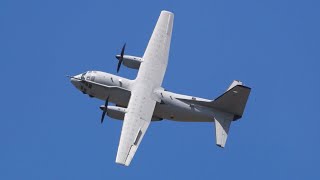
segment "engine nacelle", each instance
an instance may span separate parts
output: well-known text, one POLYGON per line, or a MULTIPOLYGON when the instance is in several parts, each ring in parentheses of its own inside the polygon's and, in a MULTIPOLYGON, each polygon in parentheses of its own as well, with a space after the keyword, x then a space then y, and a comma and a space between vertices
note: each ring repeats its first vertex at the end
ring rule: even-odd
MULTIPOLYGON (((115 106, 107 106, 107 116, 108 116, 114 119, 123 120, 126 112, 126 108, 115 106)), ((162 118, 154 117, 152 117, 151 121, 158 121, 162 120, 162 118)), ((105 106, 103 105, 99 108, 103 111, 105 110, 105 106)))
POLYGON ((126 113, 126 108, 114 106, 107 106, 107 115, 112 118, 115 119, 122 120, 124 119, 125 111, 126 113))
MULTIPOLYGON (((124 55, 123 58, 123 65, 129 68, 135 69, 139 69, 140 65, 142 61, 142 58, 140 57, 132 56, 128 55, 124 55)), ((119 61, 120 56, 121 55, 116 55, 116 57, 119 61)))

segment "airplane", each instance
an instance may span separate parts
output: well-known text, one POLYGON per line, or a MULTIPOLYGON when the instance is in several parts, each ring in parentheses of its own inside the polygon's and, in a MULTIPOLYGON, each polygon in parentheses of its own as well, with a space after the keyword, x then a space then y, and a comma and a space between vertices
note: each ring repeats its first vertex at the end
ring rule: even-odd
POLYGON ((220 147, 225 147, 231 122, 240 119, 243 114, 251 89, 239 81, 235 80, 222 95, 213 100, 180 94, 168 91, 161 86, 163 81, 168 61, 174 18, 173 12, 162 10, 143 56, 139 57, 124 54, 126 43, 122 49, 120 55, 115 55, 118 60, 117 73, 119 71, 122 64, 128 68, 139 69, 136 78, 132 80, 109 73, 98 71, 88 71, 78 75, 73 76, 69 76, 72 84, 83 93, 106 102, 99 108, 102 110, 101 123, 102 123, 106 115, 114 119, 123 120, 123 124, 115 162, 125 166, 129 166, 149 126, 151 121, 160 121, 164 119, 182 122, 212 122, 215 124, 216 144, 220 147), (108 105, 111 101, 115 106, 108 105))

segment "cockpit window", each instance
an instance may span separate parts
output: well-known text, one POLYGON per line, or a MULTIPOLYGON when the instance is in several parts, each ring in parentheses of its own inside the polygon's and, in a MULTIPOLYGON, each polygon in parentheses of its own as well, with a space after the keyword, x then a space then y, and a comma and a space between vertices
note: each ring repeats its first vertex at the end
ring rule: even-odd
POLYGON ((84 80, 85 78, 83 77, 87 74, 85 73, 84 72, 81 76, 81 79, 84 80))

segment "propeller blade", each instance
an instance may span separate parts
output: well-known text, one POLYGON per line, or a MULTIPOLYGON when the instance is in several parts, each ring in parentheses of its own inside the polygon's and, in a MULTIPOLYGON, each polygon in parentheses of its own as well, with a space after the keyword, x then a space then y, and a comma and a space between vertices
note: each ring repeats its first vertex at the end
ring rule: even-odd
POLYGON ((108 115, 107 110, 107 109, 109 98, 109 96, 108 96, 105 102, 105 104, 101 118, 101 123, 103 123, 106 112, 108 115))
POLYGON ((103 111, 101 119, 101 125, 103 123, 106 112, 107 111, 103 111))
POLYGON ((117 74, 119 72, 123 59, 125 49, 126 45, 126 43, 125 43, 122 48, 120 58, 119 56, 119 61, 117 67, 117 74))
POLYGON ((125 43, 122 49, 121 54, 121 58, 123 58, 124 53, 126 45, 126 43, 125 43))
POLYGON ((108 106, 109 96, 108 96, 105 102, 105 107, 107 107, 108 106))
POLYGON ((119 61, 117 67, 117 74, 119 72, 121 64, 122 64, 122 59, 119 59, 119 61))

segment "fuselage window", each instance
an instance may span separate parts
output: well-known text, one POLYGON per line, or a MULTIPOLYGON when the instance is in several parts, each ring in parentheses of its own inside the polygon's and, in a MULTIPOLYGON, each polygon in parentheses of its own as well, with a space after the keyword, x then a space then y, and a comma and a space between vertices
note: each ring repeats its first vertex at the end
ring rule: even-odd
POLYGON ((119 82, 120 87, 122 87, 122 80, 120 79, 118 80, 119 82))
POLYGON ((90 80, 90 76, 87 76, 86 79, 89 80, 90 80))

